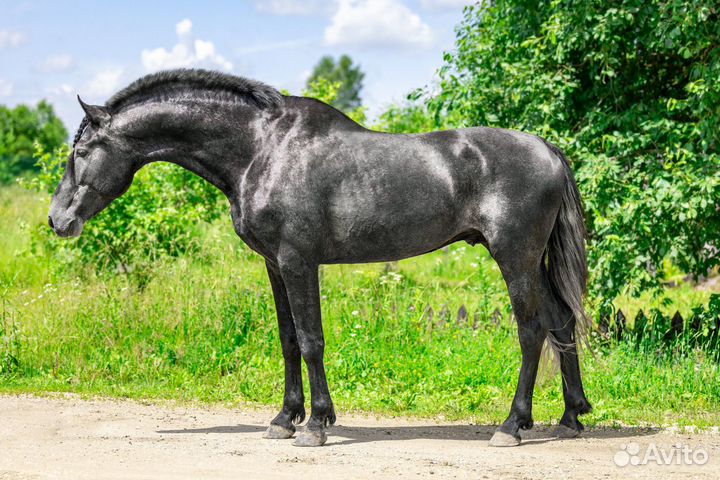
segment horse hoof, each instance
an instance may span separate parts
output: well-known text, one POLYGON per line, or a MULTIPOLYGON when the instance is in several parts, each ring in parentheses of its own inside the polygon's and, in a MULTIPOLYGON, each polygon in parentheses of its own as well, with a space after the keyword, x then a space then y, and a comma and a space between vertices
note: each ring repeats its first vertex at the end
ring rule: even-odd
POLYGON ((521 439, 519 435, 512 435, 498 430, 494 434, 490 440, 489 445, 495 447, 511 447, 520 445, 521 439))
POLYGON ((320 430, 313 430, 311 431, 306 431, 296 438, 296 439, 293 443, 294 446, 301 447, 318 447, 324 445, 327 439, 327 435, 324 431, 320 430))
POLYGON ((564 425, 560 424, 555 428, 553 432, 553 436, 562 439, 566 439, 575 438, 580 435, 580 431, 564 425))
POLYGON ((294 427, 290 428, 290 429, 279 425, 271 424, 264 433, 263 438, 270 439, 286 439, 290 438, 294 435, 295 431, 294 427))

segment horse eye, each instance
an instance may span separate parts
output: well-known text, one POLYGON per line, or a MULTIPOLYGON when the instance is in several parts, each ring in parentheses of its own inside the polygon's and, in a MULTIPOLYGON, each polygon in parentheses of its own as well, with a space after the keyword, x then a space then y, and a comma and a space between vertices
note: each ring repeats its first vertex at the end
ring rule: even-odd
POLYGON ((76 152, 76 156, 81 157, 85 157, 87 154, 88 153, 87 150, 83 149, 77 149, 76 152))

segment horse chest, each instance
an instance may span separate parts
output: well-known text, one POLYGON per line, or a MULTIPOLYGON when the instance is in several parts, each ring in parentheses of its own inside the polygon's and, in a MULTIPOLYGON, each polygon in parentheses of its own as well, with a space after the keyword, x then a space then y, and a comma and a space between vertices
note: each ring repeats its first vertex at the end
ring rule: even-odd
POLYGON ((277 252, 277 235, 272 235, 279 230, 278 220, 273 218, 277 215, 269 215, 267 211, 257 211, 243 206, 241 202, 232 201, 231 204, 231 216, 236 234, 253 250, 267 258, 274 258, 277 252))

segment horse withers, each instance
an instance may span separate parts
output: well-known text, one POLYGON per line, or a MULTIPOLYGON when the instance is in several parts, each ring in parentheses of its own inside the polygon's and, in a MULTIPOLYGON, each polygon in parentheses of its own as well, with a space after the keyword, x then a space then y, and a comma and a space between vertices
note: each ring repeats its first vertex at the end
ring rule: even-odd
POLYGON ((565 411, 555 432, 562 437, 576 436, 584 429, 577 416, 591 410, 583 389, 576 344, 588 321, 582 305, 587 278, 584 220, 578 191, 566 159, 556 147, 535 136, 515 131, 480 127, 412 135, 379 133, 362 127, 332 107, 315 99, 287 96, 260 82, 212 71, 180 69, 143 76, 112 97, 104 106, 80 103, 86 114, 78 130, 62 179, 52 199, 48 223, 60 237, 80 236, 84 224, 130 188, 135 172, 152 161, 172 161, 211 182, 228 197, 235 231, 249 247, 264 257, 276 306, 285 371, 285 392, 282 408, 265 433, 266 438, 290 438, 305 417, 301 357, 307 365, 311 394, 311 415, 303 433, 294 441, 297 446, 320 446, 327 440, 326 430, 336 419, 323 364, 324 346, 317 267, 322 264, 392 261, 423 254, 460 240, 485 246, 496 261, 507 284, 522 351, 521 373, 509 415, 491 439, 491 445, 510 446, 520 444, 519 430, 532 428, 532 397, 542 346, 547 339, 556 350, 561 366, 565 411))

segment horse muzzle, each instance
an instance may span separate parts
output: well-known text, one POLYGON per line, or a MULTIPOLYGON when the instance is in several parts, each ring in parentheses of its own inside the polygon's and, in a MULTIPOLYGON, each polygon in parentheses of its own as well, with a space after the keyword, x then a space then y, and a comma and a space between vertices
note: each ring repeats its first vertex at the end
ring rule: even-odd
POLYGON ((52 214, 48 218, 48 224, 59 237, 68 238, 79 237, 83 230, 84 223, 81 218, 67 216, 64 218, 54 218, 52 214))

